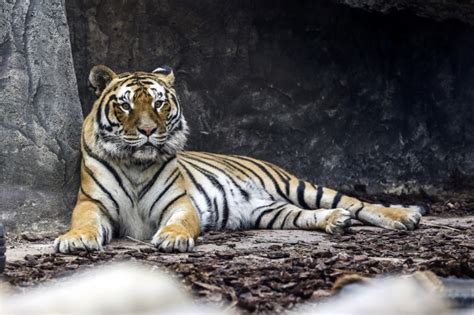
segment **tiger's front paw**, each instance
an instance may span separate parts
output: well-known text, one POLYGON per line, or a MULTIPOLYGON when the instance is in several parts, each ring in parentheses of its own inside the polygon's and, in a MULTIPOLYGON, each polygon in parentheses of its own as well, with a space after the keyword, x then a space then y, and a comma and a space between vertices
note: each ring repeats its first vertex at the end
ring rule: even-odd
POLYGON ((62 235, 57 238, 54 243, 54 247, 56 252, 65 253, 63 254, 75 253, 79 251, 92 251, 103 250, 102 245, 107 241, 107 237, 104 233, 100 233, 95 227, 88 227, 84 228, 79 228, 73 229, 62 235))
POLYGON ((193 250, 194 244, 194 239, 190 233, 182 226, 177 224, 170 224, 162 228, 156 233, 151 242, 161 251, 166 252, 188 252, 193 250))

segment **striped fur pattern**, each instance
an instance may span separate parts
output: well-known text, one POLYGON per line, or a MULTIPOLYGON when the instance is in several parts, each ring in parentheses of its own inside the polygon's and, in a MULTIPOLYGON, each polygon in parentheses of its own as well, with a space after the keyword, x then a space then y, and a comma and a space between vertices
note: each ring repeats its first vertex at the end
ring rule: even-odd
POLYGON ((151 73, 141 72, 117 74, 105 66, 97 66, 92 69, 89 79, 98 96, 91 112, 84 121, 82 133, 82 150, 81 185, 76 206, 73 212, 70 230, 56 239, 55 244, 56 251, 70 253, 80 250, 100 250, 114 237, 130 236, 139 239, 151 239, 153 244, 163 251, 191 251, 197 237, 205 231, 219 229, 296 229, 319 230, 332 234, 345 232, 353 218, 369 224, 391 229, 414 230, 422 217, 418 209, 401 207, 391 208, 362 202, 333 190, 301 180, 275 165, 248 157, 198 152, 183 151, 188 129, 177 95, 173 87, 174 75, 169 67, 161 67, 151 73))

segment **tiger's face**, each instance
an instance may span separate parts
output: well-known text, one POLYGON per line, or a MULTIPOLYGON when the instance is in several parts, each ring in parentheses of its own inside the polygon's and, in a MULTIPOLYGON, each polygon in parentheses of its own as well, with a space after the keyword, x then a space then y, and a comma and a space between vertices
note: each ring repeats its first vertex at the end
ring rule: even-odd
POLYGON ((173 85, 174 77, 172 70, 168 67, 161 67, 150 73, 144 72, 125 73, 117 75, 110 69, 104 66, 96 66, 91 71, 89 78, 91 85, 95 88, 98 98, 91 113, 95 115, 95 134, 97 141, 97 145, 104 153, 113 158, 135 163, 151 162, 157 160, 163 160, 183 149, 186 139, 187 125, 182 113, 173 85))

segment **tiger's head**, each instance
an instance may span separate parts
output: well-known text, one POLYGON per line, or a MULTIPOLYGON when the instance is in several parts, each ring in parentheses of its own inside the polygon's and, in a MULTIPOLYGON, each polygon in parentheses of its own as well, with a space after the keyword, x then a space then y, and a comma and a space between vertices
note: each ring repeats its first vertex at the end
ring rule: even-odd
POLYGON ((174 82, 174 75, 172 69, 166 66, 160 67, 151 72, 138 72, 117 74, 109 68, 103 65, 99 65, 92 68, 89 78, 90 83, 98 97, 91 112, 91 122, 94 126, 90 132, 95 138, 95 146, 101 154, 112 158, 134 163, 146 163, 166 159, 182 149, 185 145, 188 128, 173 86, 174 82))

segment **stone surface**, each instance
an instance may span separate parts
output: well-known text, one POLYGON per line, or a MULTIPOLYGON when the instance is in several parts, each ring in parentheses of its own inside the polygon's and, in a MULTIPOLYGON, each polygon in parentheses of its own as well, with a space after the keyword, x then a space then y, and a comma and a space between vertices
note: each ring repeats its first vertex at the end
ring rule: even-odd
POLYGON ((32 0, 30 1, 3 1, 0 16, 0 90, 2 94, 0 109, 0 131, 2 142, 0 161, 0 222, 4 223, 10 231, 15 228, 19 230, 52 229, 63 226, 66 222, 78 188, 79 142, 82 117, 71 53, 69 34, 63 1, 59 0, 44 1, 32 0))
MULTIPOLYGON (((150 1, 70 0, 67 5, 74 59, 84 114, 89 111, 95 96, 87 88, 87 73, 94 64, 105 64, 118 71, 133 70, 151 70, 166 63, 175 69, 178 90, 192 131, 188 149, 247 155, 271 161, 306 179, 322 184, 340 188, 396 192, 425 190, 431 193, 444 189, 452 191, 474 190, 474 88, 474 29, 460 19, 438 22, 450 16, 436 16, 434 0, 431 14, 422 14, 413 6, 408 10, 388 10, 376 5, 378 1, 358 1, 374 5, 369 9, 385 13, 369 12, 332 1, 190 1, 150 1), (459 185, 453 186, 453 177, 459 185)), ((458 10, 470 17, 468 2, 459 3, 458 10)), ((356 1, 340 1, 356 6, 356 1)))
POLYGON ((449 19, 455 19, 469 24, 474 25, 474 0, 393 0, 389 1, 383 0, 334 0, 337 2, 349 5, 350 6, 367 10, 385 13, 391 13, 399 11, 408 11, 420 16, 442 21, 449 19))

